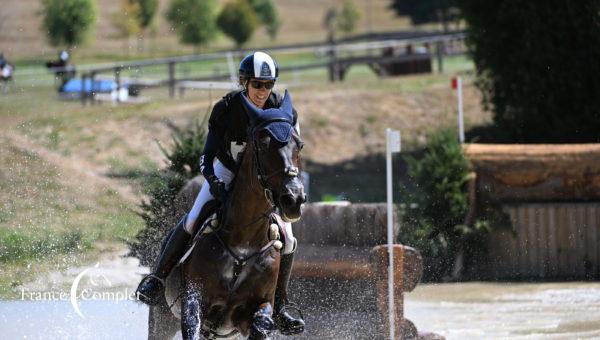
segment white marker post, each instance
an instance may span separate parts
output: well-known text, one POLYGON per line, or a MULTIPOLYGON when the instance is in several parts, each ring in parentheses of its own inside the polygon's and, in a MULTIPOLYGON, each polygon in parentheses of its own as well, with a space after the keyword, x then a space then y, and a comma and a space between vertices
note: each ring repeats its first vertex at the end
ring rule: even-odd
POLYGON ((400 152, 401 148, 400 132, 388 128, 386 131, 386 151, 387 185, 387 234, 389 263, 388 264, 388 317, 390 329, 390 339, 395 340, 395 317, 394 294, 393 245, 395 240, 393 238, 393 197, 392 166, 392 153, 400 152))
POLYGON ((462 78, 458 76, 452 79, 452 88, 457 90, 457 101, 458 115, 459 135, 459 139, 461 144, 465 142, 464 129, 463 107, 462 88, 462 78))
POLYGON ((230 80, 232 83, 237 85, 238 82, 236 76, 236 72, 234 63, 233 56, 232 52, 228 51, 226 55, 228 67, 230 75, 230 80))

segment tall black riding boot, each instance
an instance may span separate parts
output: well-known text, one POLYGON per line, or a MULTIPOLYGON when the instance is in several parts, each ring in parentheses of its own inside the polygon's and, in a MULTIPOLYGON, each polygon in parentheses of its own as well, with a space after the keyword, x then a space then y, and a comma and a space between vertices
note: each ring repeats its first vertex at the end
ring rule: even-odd
POLYGON ((184 228, 187 215, 185 215, 170 234, 162 250, 154 273, 150 274, 143 278, 136 291, 136 295, 140 301, 149 305, 156 305, 160 301, 160 297, 165 287, 164 281, 174 267, 181 258, 186 250, 186 246, 191 237, 184 228))
POLYGON ((294 253, 283 255, 282 254, 275 295, 274 318, 275 323, 282 335, 290 335, 299 334, 304 331, 305 323, 301 318, 295 318, 289 314, 286 310, 288 304, 287 293, 288 284, 292 269, 294 253))

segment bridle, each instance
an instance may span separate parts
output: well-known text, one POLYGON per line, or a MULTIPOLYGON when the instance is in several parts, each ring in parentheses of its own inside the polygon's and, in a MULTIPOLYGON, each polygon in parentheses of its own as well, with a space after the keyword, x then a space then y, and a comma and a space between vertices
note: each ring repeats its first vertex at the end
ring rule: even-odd
POLYGON ((260 124, 252 129, 253 155, 253 162, 257 171, 257 177, 266 197, 272 208, 278 207, 273 194, 274 190, 269 187, 269 180, 273 177, 282 173, 287 177, 292 178, 297 178, 300 173, 298 167, 292 166, 288 166, 282 169, 276 170, 268 174, 265 174, 259 156, 259 147, 255 133, 270 123, 279 121, 284 122, 290 122, 285 119, 271 119, 260 124))

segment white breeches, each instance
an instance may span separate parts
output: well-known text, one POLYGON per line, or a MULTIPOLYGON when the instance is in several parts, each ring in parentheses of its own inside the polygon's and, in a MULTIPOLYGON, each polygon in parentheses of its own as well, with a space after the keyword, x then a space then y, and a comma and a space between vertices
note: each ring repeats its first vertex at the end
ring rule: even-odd
MULTIPOLYGON (((188 234, 193 234, 195 230, 192 230, 196 220, 197 219, 202 208, 206 203, 214 198, 210 192, 210 187, 206 181, 205 181, 196 199, 192 208, 187 217, 184 228, 188 234)), ((234 178, 234 174, 222 164, 219 160, 215 159, 213 164, 215 175, 225 183, 227 192, 231 189, 231 184, 234 178)), ((283 250, 283 254, 289 254, 294 252, 296 247, 296 240, 293 234, 291 223, 285 221, 285 230, 286 236, 283 250)))

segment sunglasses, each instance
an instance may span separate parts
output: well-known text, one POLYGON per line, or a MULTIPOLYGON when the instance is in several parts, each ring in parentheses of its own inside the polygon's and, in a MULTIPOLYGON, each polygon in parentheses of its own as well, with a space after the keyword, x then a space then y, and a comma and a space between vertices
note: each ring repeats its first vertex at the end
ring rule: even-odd
POLYGON ((250 84, 254 89, 259 89, 264 88, 268 90, 272 89, 274 87, 275 83, 274 81, 270 81, 264 82, 256 80, 252 80, 251 79, 250 84))

